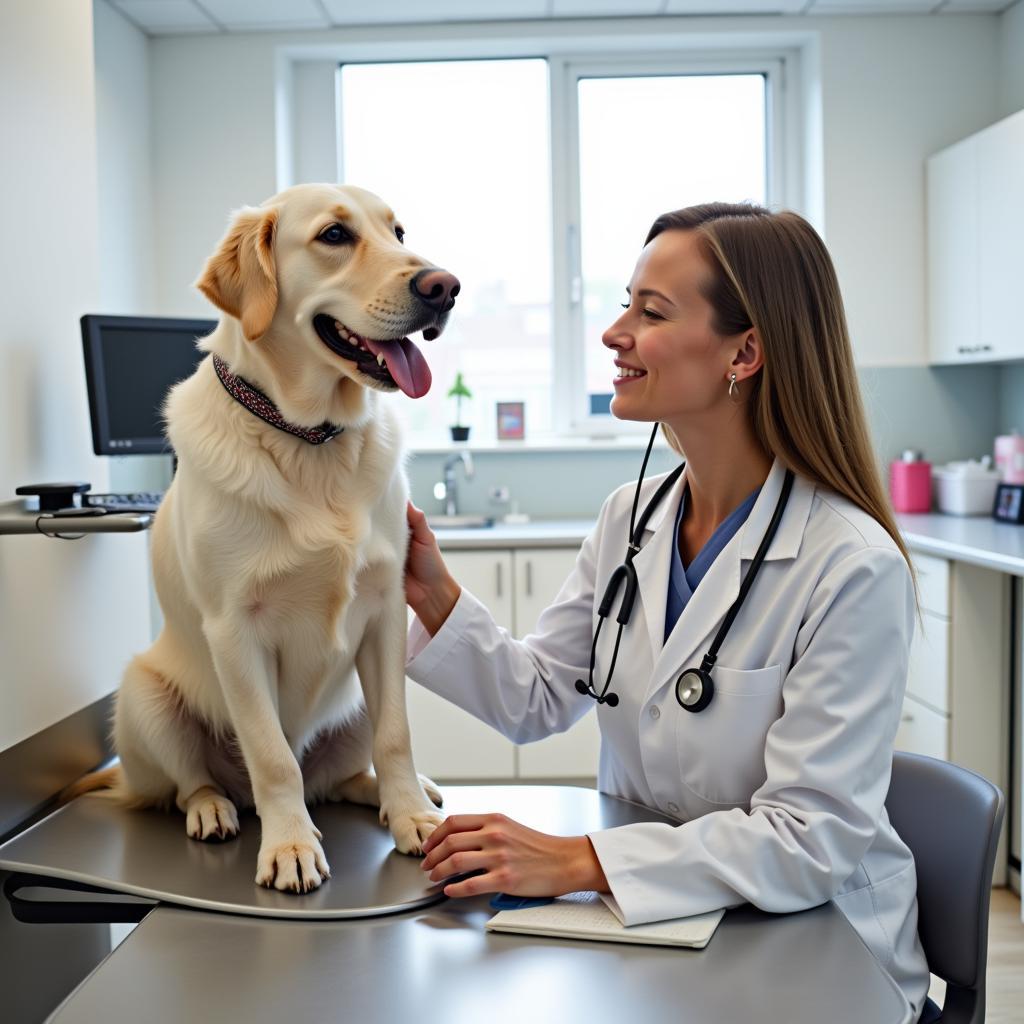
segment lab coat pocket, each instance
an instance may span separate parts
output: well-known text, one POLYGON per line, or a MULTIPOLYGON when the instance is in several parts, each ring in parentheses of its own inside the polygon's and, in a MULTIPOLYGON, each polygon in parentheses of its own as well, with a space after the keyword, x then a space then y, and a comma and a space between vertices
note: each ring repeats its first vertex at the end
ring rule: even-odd
POLYGON ((702 800, 711 804, 746 805, 765 779, 765 746, 768 730, 782 712, 781 690, 782 668, 778 665, 755 670, 740 670, 717 666, 711 671, 715 689, 713 700, 704 711, 694 714, 680 710, 677 716, 677 735, 680 770, 684 784, 702 800))

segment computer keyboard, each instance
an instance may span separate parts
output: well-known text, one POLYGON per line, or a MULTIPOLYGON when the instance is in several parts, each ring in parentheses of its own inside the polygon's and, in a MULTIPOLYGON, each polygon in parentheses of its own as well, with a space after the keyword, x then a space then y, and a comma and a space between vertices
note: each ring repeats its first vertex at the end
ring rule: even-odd
POLYGON ((83 505, 102 508, 109 512, 142 513, 155 513, 164 496, 164 492, 137 492, 133 493, 111 494, 90 493, 83 495, 83 505))

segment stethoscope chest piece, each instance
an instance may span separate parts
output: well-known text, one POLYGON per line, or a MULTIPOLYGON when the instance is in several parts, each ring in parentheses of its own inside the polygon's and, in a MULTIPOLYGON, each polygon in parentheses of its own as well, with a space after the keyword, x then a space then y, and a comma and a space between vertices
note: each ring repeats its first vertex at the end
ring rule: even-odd
POLYGON ((691 668, 681 673, 677 680, 675 690, 676 699, 680 706, 689 712, 696 713, 702 711, 710 704, 714 694, 714 684, 709 672, 696 668, 691 668))

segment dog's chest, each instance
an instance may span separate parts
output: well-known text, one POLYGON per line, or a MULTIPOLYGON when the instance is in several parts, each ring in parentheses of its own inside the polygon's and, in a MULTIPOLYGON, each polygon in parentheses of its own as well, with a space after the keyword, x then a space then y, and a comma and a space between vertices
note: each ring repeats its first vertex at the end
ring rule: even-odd
POLYGON ((381 531, 365 526, 360 530, 342 527, 333 537, 333 542, 322 547, 292 546, 285 557, 278 559, 274 572, 251 580, 247 589, 249 610, 254 619, 274 628, 282 640, 315 630, 320 636, 331 636, 345 648, 362 634, 368 620, 376 616, 401 587, 401 552, 381 531))

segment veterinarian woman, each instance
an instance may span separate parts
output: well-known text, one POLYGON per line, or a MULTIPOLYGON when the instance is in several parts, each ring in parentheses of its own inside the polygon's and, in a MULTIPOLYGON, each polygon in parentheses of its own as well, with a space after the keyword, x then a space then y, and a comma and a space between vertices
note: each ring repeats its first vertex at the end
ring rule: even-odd
POLYGON ((410 505, 406 596, 417 617, 410 630, 408 676, 522 744, 562 731, 596 707, 602 737, 599 790, 655 808, 679 824, 639 823, 568 838, 540 834, 500 815, 450 817, 427 841, 424 868, 434 880, 481 868, 485 873, 445 887, 452 897, 496 891, 529 896, 592 890, 611 892, 627 926, 749 903, 770 912, 796 912, 834 899, 919 1014, 930 978, 918 938, 915 863, 884 811, 916 609, 913 575, 871 452, 835 269, 821 239, 801 216, 747 205, 707 204, 659 216, 637 261, 622 314, 602 337, 617 370, 611 412, 620 419, 657 424, 687 465, 642 520, 666 475, 621 487, 606 500, 568 580, 531 635, 519 641, 497 626, 486 608, 450 576, 422 513, 410 505), (621 634, 616 616, 630 586, 628 569, 605 619, 597 613, 609 581, 628 554, 637 581, 636 601, 621 634), (718 636, 750 573, 756 571, 733 622, 718 636))

